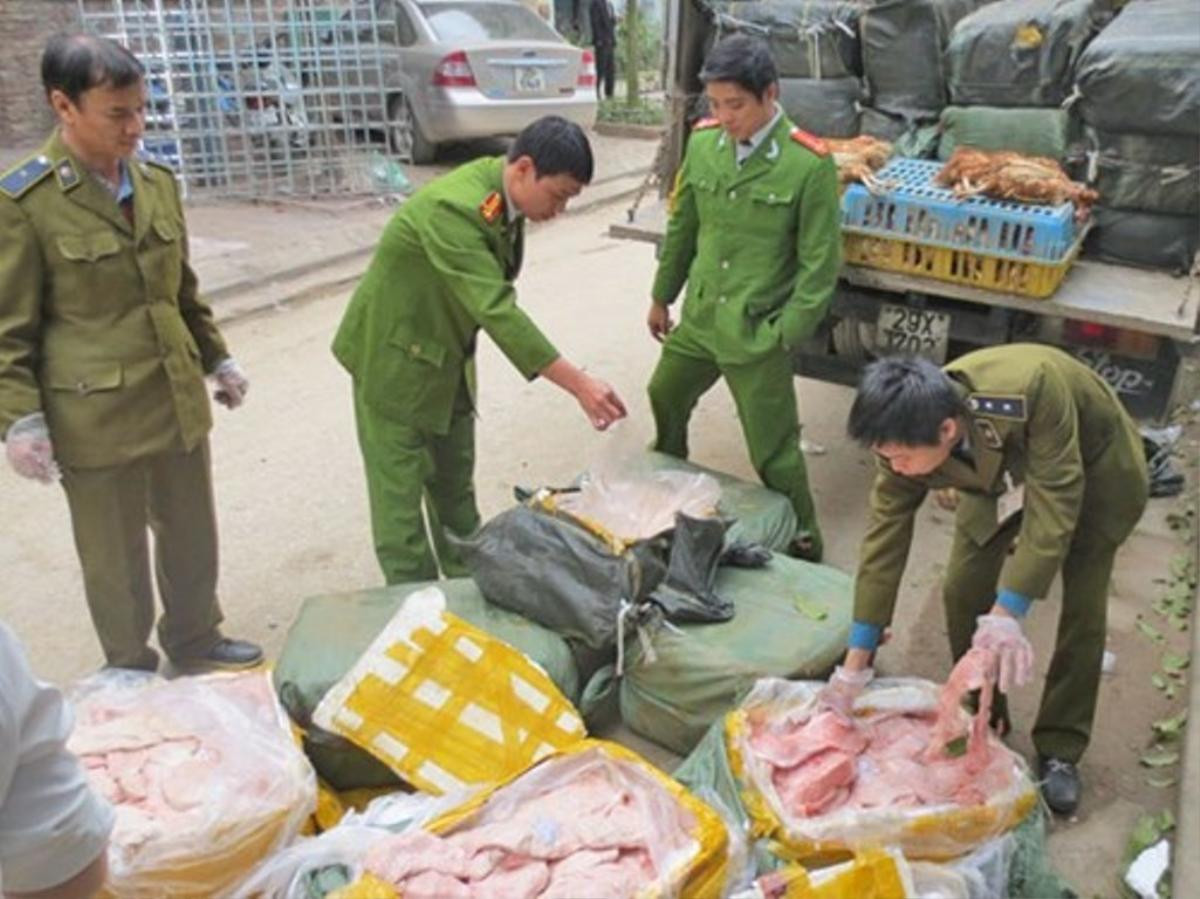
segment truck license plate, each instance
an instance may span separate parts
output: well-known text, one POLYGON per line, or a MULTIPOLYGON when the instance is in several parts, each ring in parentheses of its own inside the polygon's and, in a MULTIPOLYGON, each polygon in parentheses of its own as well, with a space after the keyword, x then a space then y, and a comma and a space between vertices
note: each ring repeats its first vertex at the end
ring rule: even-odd
POLYGON ((515 69, 515 87, 518 92, 527 93, 537 93, 544 92, 546 88, 545 72, 542 68, 533 66, 522 66, 515 69))
POLYGON ((883 355, 904 353, 924 356, 938 363, 943 363, 947 356, 951 318, 949 313, 884 304, 880 309, 877 321, 877 351, 883 355))

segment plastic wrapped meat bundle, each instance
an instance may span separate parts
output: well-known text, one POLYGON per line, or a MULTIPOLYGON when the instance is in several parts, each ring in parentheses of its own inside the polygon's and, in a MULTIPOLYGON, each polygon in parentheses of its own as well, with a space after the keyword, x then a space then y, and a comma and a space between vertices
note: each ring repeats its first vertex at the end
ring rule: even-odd
POLYGON ((944 691, 923 680, 880 680, 867 689, 855 705, 853 723, 816 707, 817 683, 762 681, 726 723, 731 767, 744 786, 750 812, 759 831, 768 835, 799 861, 836 849, 856 850, 877 845, 896 845, 911 859, 948 859, 967 852, 1015 827, 1034 806, 1036 795, 1022 759, 1002 744, 986 726, 987 702, 973 719, 957 704, 964 692, 982 683, 969 655, 966 667, 953 674, 944 691))
POLYGON ((389 886, 406 899, 470 899, 502 896, 517 899, 667 897, 713 899, 724 894, 727 876, 728 834, 717 814, 634 754, 614 744, 588 740, 538 764, 511 781, 479 795, 425 825, 370 844, 359 865, 366 881, 389 886))
POLYGON ((862 71, 858 32, 858 22, 865 4, 840 0, 794 0, 790 2, 775 0, 700 0, 714 19, 714 41, 730 33, 746 33, 760 37, 767 42, 780 75, 784 78, 837 79, 859 76, 862 71))
POLYGON ((93 787, 114 805, 117 819, 110 846, 110 875, 103 896, 124 899, 207 899, 235 895, 236 885, 260 859, 292 841, 315 806, 316 778, 293 738, 265 671, 238 675, 215 675, 174 680, 99 678, 82 685, 76 699, 77 725, 68 747, 81 758, 93 787))
POLYGON ((709 518, 716 514, 721 492, 717 481, 707 474, 664 471, 632 476, 613 470, 601 470, 583 477, 578 492, 560 493, 555 499, 556 508, 589 523, 627 543, 652 538, 674 527, 678 513, 693 518, 709 518))

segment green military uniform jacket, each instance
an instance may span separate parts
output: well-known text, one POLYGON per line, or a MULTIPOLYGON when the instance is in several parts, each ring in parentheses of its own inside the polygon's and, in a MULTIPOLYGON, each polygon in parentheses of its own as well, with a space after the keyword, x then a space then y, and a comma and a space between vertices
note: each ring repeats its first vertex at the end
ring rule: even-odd
POLYGON ((961 492, 955 525, 978 545, 985 545, 1000 529, 1001 498, 1010 483, 1025 490, 1018 542, 1002 573, 1000 587, 1030 598, 1044 598, 1061 566, 1077 529, 1090 529, 1119 545, 1135 526, 1145 502, 1143 493, 1131 487, 1146 476, 1144 452, 1137 428, 1110 387, 1090 369, 1060 350, 1040 345, 1011 345, 972 351, 944 368, 962 390, 969 410, 965 423, 972 463, 952 456, 930 475, 913 478, 897 475, 880 459, 870 501, 871 518, 861 551, 856 587, 854 620, 881 626, 889 625, 911 541, 915 513, 928 490, 952 486, 961 492))
POLYGON ((739 364, 759 359, 775 347, 791 348, 811 336, 826 313, 841 265, 840 205, 836 165, 820 141, 795 128, 783 114, 773 129, 739 168, 733 140, 721 129, 702 123, 692 134, 677 180, 652 296, 655 303, 670 305, 687 282, 683 313, 672 343, 695 346, 719 363, 739 364))
POLYGON ((83 168, 55 133, 37 155, 0 177, 0 437, 14 421, 39 410, 45 412, 58 461, 67 466, 104 468, 170 449, 193 449, 211 428, 211 414, 203 378, 227 353, 209 307, 198 297, 197 280, 187 261, 187 239, 181 202, 173 172, 156 164, 132 160, 128 164, 134 191, 132 224, 126 219, 110 192, 83 168))
POLYGON ((503 156, 470 162, 421 189, 403 205, 385 228, 373 259, 350 302, 333 344, 334 355, 356 380, 368 406, 389 417, 441 435, 448 431, 456 395, 461 387, 473 388, 473 360, 477 334, 481 327, 523 375, 531 379, 559 356, 555 348, 518 306, 512 281, 520 270, 523 241, 523 221, 510 222, 503 200, 503 156))

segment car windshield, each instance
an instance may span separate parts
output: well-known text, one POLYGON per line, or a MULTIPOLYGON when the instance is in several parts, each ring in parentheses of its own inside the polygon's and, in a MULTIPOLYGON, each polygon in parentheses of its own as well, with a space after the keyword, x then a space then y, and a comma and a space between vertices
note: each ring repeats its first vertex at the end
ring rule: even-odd
POLYGON ((495 40, 539 40, 562 41, 556 32, 543 20, 530 10, 518 3, 504 2, 439 2, 421 4, 420 9, 440 41, 448 43, 495 40))

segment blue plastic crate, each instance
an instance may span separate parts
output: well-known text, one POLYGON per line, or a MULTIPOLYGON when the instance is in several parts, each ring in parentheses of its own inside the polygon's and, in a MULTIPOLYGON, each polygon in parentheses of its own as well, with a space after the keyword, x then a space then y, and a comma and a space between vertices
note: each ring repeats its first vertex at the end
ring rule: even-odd
POLYGON ((973 197, 961 199, 933 182, 943 163, 911 159, 894 159, 875 175, 888 189, 878 196, 859 183, 848 187, 842 197, 842 227, 854 233, 905 240, 1017 259, 1057 262, 1069 252, 1077 237, 1074 205, 1069 202, 1056 206, 1034 205, 973 197))

